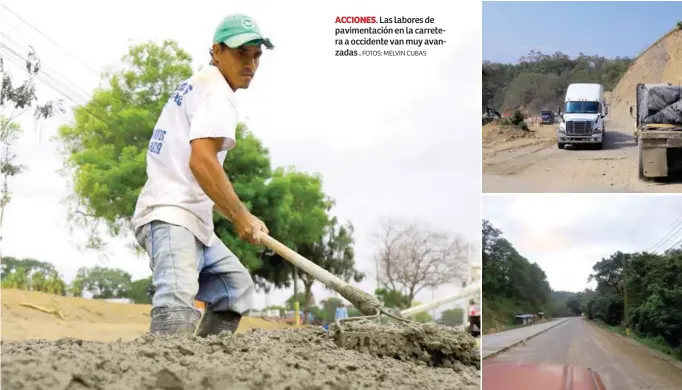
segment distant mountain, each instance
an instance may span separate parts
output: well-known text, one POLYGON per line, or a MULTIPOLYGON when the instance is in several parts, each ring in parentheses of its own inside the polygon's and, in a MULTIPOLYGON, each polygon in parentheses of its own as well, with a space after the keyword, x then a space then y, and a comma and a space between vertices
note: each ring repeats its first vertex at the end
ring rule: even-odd
POLYGON ((552 299, 564 301, 569 299, 569 298, 573 297, 578 293, 566 291, 552 291, 552 299))

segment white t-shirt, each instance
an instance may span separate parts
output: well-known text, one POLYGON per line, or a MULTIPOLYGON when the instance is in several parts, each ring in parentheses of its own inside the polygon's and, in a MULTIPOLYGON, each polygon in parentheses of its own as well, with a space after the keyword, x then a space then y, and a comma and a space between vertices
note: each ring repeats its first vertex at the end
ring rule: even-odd
POLYGON ((217 158, 222 166, 229 150, 235 146, 238 115, 236 100, 234 93, 218 69, 213 66, 209 66, 181 84, 165 105, 152 133, 146 157, 148 178, 138 198, 132 222, 135 230, 154 220, 158 220, 185 227, 189 230, 206 246, 210 246, 213 238, 213 211, 214 203, 202 190, 189 167, 191 148, 190 141, 199 138, 221 138, 225 139, 217 158))

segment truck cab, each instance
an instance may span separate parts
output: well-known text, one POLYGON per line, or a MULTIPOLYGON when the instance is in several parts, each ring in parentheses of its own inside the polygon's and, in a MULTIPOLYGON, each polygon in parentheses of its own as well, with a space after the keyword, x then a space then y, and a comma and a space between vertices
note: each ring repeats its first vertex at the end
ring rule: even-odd
POLYGON ((546 110, 542 110, 540 116, 541 124, 553 124, 554 122, 554 114, 552 111, 546 110))
POLYGON ((595 146, 599 149, 603 148, 605 131, 605 119, 608 114, 608 107, 604 98, 604 88, 602 84, 586 83, 569 84, 566 94, 563 112, 561 116, 561 122, 558 129, 557 140, 558 149, 564 149, 567 144, 574 145, 585 144, 595 146))

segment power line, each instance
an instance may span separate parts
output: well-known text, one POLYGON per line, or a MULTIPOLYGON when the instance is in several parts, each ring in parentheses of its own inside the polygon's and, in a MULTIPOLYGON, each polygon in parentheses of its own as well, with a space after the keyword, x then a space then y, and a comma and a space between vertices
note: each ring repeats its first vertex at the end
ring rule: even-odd
MULTIPOLYGON (((42 68, 35 77, 42 81, 52 89, 73 102, 78 105, 84 105, 83 101, 87 101, 87 98, 83 98, 83 96, 76 96, 82 101, 78 101, 71 95, 80 95, 74 92, 68 85, 64 85, 61 81, 52 76, 42 68), (55 86, 55 84, 59 85, 61 88, 55 86), (67 89, 69 93, 63 91, 67 89)), ((6 50, 13 55, 12 57, 5 55, 2 56, 14 63, 16 65, 21 67, 28 59, 20 54, 19 53, 3 43, 0 43, 0 47, 6 50)), ((24 70, 28 72, 28 70, 24 68, 24 70)))
POLYGON ((682 226, 682 217, 677 219, 676 224, 660 239, 646 252, 654 253, 654 254, 674 236, 676 231, 679 231, 682 226))
POLYGON ((15 16, 21 21, 32 29, 37 32, 44 37, 49 41, 67 54, 87 69, 99 76, 100 72, 95 70, 92 68, 76 55, 71 52, 52 39, 52 38, 30 23, 18 14, 3 4, 0 4, 1 7, 15 16))
POLYGON ((669 250, 673 249, 677 247, 681 244, 682 244, 682 238, 679 239, 681 240, 679 240, 666 249, 667 250, 663 252, 665 252, 669 250))
MULTIPOLYGON (((45 76, 48 76, 58 84, 60 84, 58 80, 55 79, 48 74, 41 70, 34 76, 45 84, 51 89, 63 96, 74 103, 78 106, 83 110, 95 118, 111 126, 115 125, 109 120, 105 119, 98 115, 94 113, 86 107, 87 99, 85 99, 86 103, 79 102, 70 95, 54 85, 49 81, 45 79, 45 76)), ((15 51, 10 48, 6 45, 0 43, 0 47, 8 49, 12 54, 25 62, 27 59, 15 51)), ((21 61, 19 61, 15 58, 7 57, 8 59, 21 67, 21 61)), ((28 69, 23 68, 27 73, 28 69)))

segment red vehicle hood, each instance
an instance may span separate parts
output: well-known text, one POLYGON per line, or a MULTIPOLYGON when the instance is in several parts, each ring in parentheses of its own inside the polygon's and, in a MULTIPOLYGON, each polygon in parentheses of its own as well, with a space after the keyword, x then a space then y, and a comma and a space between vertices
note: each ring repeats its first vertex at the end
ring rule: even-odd
POLYGON ((534 363, 527 363, 484 361, 482 369, 483 385, 483 390, 606 390, 599 375, 595 372, 588 368, 565 365, 561 365, 534 363))

